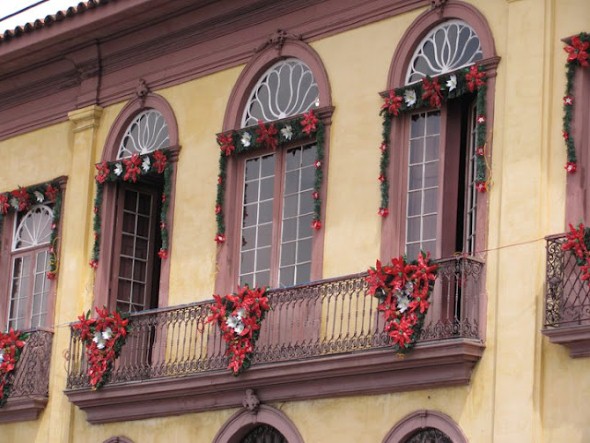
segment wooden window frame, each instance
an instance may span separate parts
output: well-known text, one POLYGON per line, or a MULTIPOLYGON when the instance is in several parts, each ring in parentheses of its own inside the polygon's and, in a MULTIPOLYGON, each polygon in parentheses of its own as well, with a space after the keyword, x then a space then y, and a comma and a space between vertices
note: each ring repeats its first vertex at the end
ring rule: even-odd
MULTIPOLYGON (((241 123, 243 112, 252 89, 262 74, 275 63, 283 59, 296 58, 307 64, 313 73, 318 86, 320 107, 313 110, 324 125, 324 143, 323 180, 320 192, 320 197, 322 201, 320 222, 325 226, 325 216, 328 167, 329 163, 329 134, 333 110, 329 83, 327 73, 319 56, 312 48, 303 41, 288 37, 282 44, 265 48, 254 56, 241 73, 231 93, 225 115, 223 129, 225 131, 241 129, 241 123)), ((218 248, 217 261, 219 271, 216 278, 215 293, 227 293, 234 290, 239 280, 239 265, 240 255, 239 240, 241 236, 241 203, 239 199, 241 195, 240 168, 243 156, 231 156, 228 160, 226 174, 226 191, 224 203, 225 219, 228 226, 225 243, 218 248)), ((311 274, 310 281, 320 280, 323 275, 323 256, 324 228, 313 232, 311 274)), ((306 142, 286 145, 280 149, 288 149, 295 146, 309 144, 306 142)), ((258 151, 253 155, 261 155, 262 151, 258 151)), ((315 138, 310 138, 309 143, 313 143, 315 138)))
MULTIPOLYGON (((140 112, 150 109, 158 110, 164 116, 169 132, 169 160, 172 164, 171 187, 167 224, 168 230, 168 258, 161 261, 158 300, 158 307, 168 306, 170 275, 170 266, 173 238, 173 220, 178 156, 180 151, 177 122, 171 106, 163 97, 150 92, 145 96, 135 98, 124 107, 111 127, 107 137, 100 161, 116 161, 121 140, 128 126, 140 112)), ((104 184, 102 211, 102 217, 99 266, 96 270, 96 277, 94 291, 94 305, 98 307, 110 306, 111 300, 111 288, 114 262, 116 207, 118 184, 109 182, 104 184)))

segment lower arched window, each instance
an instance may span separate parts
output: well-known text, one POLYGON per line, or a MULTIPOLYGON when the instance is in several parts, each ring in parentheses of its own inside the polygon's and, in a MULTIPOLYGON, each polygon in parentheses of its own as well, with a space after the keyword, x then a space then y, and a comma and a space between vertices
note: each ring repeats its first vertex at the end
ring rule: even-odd
POLYGON ((275 428, 269 425, 261 424, 252 429, 241 441, 240 443, 288 443, 285 437, 275 428))
POLYGON ((448 435, 436 428, 429 427, 424 429, 417 431, 404 441, 404 443, 454 443, 448 435))

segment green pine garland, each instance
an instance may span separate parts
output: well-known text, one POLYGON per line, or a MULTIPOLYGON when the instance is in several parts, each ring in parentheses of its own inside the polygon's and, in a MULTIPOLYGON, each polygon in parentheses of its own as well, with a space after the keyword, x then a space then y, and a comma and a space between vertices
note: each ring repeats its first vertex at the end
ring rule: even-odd
POLYGON ((567 161, 565 168, 568 173, 572 173, 576 172, 577 166, 577 159, 574 138, 571 132, 571 125, 573 116, 574 104, 574 80, 576 67, 586 67, 589 65, 588 60, 590 57, 590 34, 586 33, 581 33, 571 39, 571 44, 565 46, 564 50, 569 54, 567 58, 566 67, 566 82, 565 95, 563 98, 563 135, 567 150, 567 161))
POLYGON ((128 158, 109 162, 103 162, 96 165, 97 173, 95 178, 97 187, 93 207, 94 216, 93 221, 94 241, 91 255, 90 266, 95 269, 99 266, 101 227, 102 222, 101 213, 105 182, 135 182, 143 176, 150 174, 163 175, 164 180, 162 198, 162 205, 160 215, 160 231, 162 244, 158 254, 161 259, 168 258, 169 240, 167 221, 172 185, 171 181, 173 168, 170 159, 170 149, 161 149, 140 156, 136 154, 128 158))
POLYGON ((316 147, 315 175, 313 192, 314 204, 314 211, 312 223, 312 228, 316 230, 321 229, 321 189, 323 181, 323 173, 325 134, 325 128, 323 122, 317 118, 312 110, 302 116, 268 123, 259 122, 258 124, 238 130, 233 130, 218 134, 217 140, 220 150, 219 169, 215 210, 217 229, 215 240, 219 245, 226 241, 226 230, 223 207, 226 189, 228 157, 267 148, 278 149, 288 143, 309 141, 310 138, 315 138, 316 147), (268 134, 267 139, 262 136, 268 134))
POLYGON ((380 183, 381 201, 378 214, 385 218, 389 213, 389 184, 387 172, 389 168, 391 140, 390 136, 393 118, 405 113, 425 108, 439 108, 445 101, 459 97, 465 94, 477 91, 476 106, 477 119, 476 134, 476 187, 479 192, 486 192, 488 188, 487 166, 485 149, 486 145, 486 97, 485 72, 481 66, 475 65, 432 78, 427 76, 421 82, 390 90, 382 106, 380 113, 383 119, 382 128, 380 171, 378 179, 380 183), (439 88, 439 93, 432 93, 432 86, 435 82, 439 88), (447 85, 451 79, 455 79, 455 87, 451 88, 447 85))
POLYGON ((26 187, 20 187, 10 192, 0 193, 0 238, 2 233, 3 223, 3 218, 9 211, 19 213, 28 211, 33 204, 42 204, 53 203, 53 215, 50 236, 49 261, 49 268, 46 274, 47 278, 52 280, 56 278, 58 269, 58 236, 62 199, 62 194, 59 181, 56 180, 45 183, 26 187))

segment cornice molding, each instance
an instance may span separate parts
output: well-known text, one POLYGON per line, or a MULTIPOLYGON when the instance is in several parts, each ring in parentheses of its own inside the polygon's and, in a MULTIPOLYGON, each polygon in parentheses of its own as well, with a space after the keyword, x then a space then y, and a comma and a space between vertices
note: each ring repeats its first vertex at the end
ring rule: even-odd
MULTIPOLYGON (((128 10, 120 14, 120 21, 101 22, 101 28, 94 22, 85 42, 73 38, 71 50, 63 49, 65 42, 60 42, 61 51, 53 55, 52 48, 36 53, 38 58, 45 57, 42 64, 3 75, 0 91, 0 122, 5 120, 15 107, 22 107, 22 112, 5 125, 0 124, 0 140, 34 129, 68 119, 68 112, 93 103, 105 106, 132 98, 135 93, 138 77, 144 78, 153 91, 178 84, 245 63, 255 54, 255 50, 270 44, 279 44, 290 37, 300 38, 308 42, 429 5, 431 0, 368 0, 361 2, 354 0, 298 0, 278 3, 273 0, 251 0, 236 6, 236 2, 223 0, 219 2, 178 2, 177 10, 171 12, 172 2, 160 5, 168 15, 142 23, 143 27, 139 29, 136 17, 128 10), (287 35, 270 37, 279 27, 289 30, 287 35), (129 23, 127 30, 122 32, 121 22, 129 23), (117 32, 108 33, 111 28, 117 32)), ((57 27, 40 31, 36 38, 41 46, 45 42, 41 37, 46 32, 56 33, 57 27)), ((21 46, 25 40, 36 35, 32 34, 7 45, 21 46)), ((90 14, 75 19, 80 22, 94 18, 90 14)), ((134 0, 138 5, 143 0, 134 0)), ((65 23, 59 27, 68 28, 65 23)), ((0 64, 3 57, 0 51, 0 64)))

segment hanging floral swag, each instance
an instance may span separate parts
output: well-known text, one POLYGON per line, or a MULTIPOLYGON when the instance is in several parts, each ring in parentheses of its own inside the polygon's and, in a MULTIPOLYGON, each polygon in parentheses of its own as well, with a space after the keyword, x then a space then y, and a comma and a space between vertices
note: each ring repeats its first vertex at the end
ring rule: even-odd
POLYGON ((581 267, 581 281, 590 281, 590 228, 586 227, 583 223, 580 223, 577 228, 570 224, 569 227, 569 231, 566 235, 566 241, 562 246, 562 250, 565 251, 571 250, 575 256, 577 265, 581 267))
POLYGON ((246 285, 238 288, 238 292, 233 294, 224 296, 214 295, 214 303, 211 307, 211 314, 207 319, 207 323, 217 322, 226 345, 226 356, 230 356, 228 368, 236 376, 250 367, 255 345, 259 335, 261 324, 270 308, 269 306, 266 288, 257 288, 251 289, 246 285))
POLYGON ((33 204, 52 204, 53 217, 51 226, 49 256, 49 267, 46 273, 46 277, 51 280, 56 279, 58 268, 58 231, 61 211, 62 195, 60 184, 58 180, 27 187, 20 187, 10 192, 0 193, 0 235, 3 227, 3 218, 11 211, 18 213, 27 212, 33 204))
POLYGON ((226 241, 223 202, 224 204, 227 162, 230 156, 262 149, 270 149, 275 150, 287 143, 301 141, 305 142, 311 138, 315 138, 316 145, 315 178, 312 194, 314 201, 313 217, 311 226, 315 230, 321 229, 321 200, 320 195, 323 178, 324 144, 324 126, 312 110, 299 117, 267 123, 260 121, 256 125, 238 130, 229 131, 217 135, 217 142, 220 148, 219 171, 217 186, 217 193, 215 209, 217 228, 215 240, 218 244, 222 244, 226 241))
POLYGON ((390 137, 393 118, 405 112, 410 112, 423 108, 440 108, 445 101, 459 97, 465 94, 477 92, 476 105, 477 120, 476 133, 476 189, 480 192, 486 192, 489 186, 489 182, 486 172, 487 167, 486 158, 486 76, 483 67, 476 65, 432 78, 428 76, 423 78, 421 82, 390 90, 384 100, 380 113, 383 117, 380 166, 380 174, 378 178, 381 192, 381 203, 378 212, 379 216, 386 217, 389 213, 389 186, 387 172, 389 165, 391 141, 390 137))
POLYGON ((378 259, 375 268, 369 268, 366 280, 369 287, 368 295, 375 296, 379 301, 377 309, 382 312, 385 320, 384 330, 390 338, 395 352, 403 354, 409 352, 414 346, 420 334, 426 314, 430 305, 429 296, 433 289, 438 265, 431 263, 430 255, 421 252, 416 261, 408 263, 405 257, 394 258, 391 265, 382 265, 378 259))
POLYGON ((168 259, 168 234, 167 219, 170 201, 171 187, 172 165, 170 161, 170 149, 164 149, 155 151, 142 155, 134 154, 130 157, 115 161, 96 164, 97 173, 95 178, 97 186, 93 209, 94 215, 93 225, 94 235, 94 242, 90 264, 92 268, 97 269, 100 255, 101 211, 105 182, 135 182, 143 176, 150 174, 163 175, 164 179, 160 217, 161 248, 158 253, 161 259, 168 259))
POLYGON ((87 373, 91 385, 94 390, 99 389, 107 382, 114 362, 120 353, 130 329, 128 317, 117 312, 109 312, 106 308, 102 309, 96 308, 98 318, 90 318, 91 311, 78 317, 79 321, 71 325, 72 333, 78 335, 85 346, 88 363, 87 373))
POLYGON ((15 369, 29 334, 14 331, 11 327, 8 332, 4 333, 0 332, 0 407, 4 406, 9 396, 12 381, 15 369))
POLYGON ((572 173, 576 172, 577 166, 577 161, 575 145, 573 136, 571 132, 571 124, 573 115, 574 101, 574 77, 577 66, 585 68, 590 65, 590 34, 586 33, 581 33, 577 36, 572 37, 571 42, 563 48, 568 53, 566 65, 566 86, 565 95, 563 98, 563 129, 562 133, 567 149, 567 161, 565 168, 568 173, 572 173))

